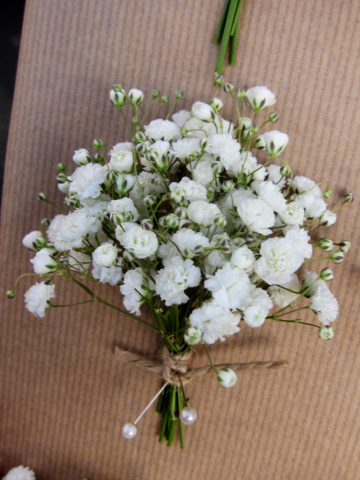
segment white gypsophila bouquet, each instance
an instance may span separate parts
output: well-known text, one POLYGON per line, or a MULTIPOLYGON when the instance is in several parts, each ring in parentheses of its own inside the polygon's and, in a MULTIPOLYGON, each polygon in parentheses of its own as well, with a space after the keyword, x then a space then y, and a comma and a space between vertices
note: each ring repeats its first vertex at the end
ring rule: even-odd
MULTIPOLYGON (((36 316, 43 317, 47 308, 60 306, 52 303, 55 293, 54 279, 61 277, 77 284, 90 298, 75 304, 98 302, 124 313, 159 333, 162 339, 158 349, 177 359, 184 357, 195 344, 202 343, 220 385, 225 388, 235 385, 236 373, 228 368, 217 369, 211 362, 207 346, 238 332, 241 321, 256 329, 267 321, 298 323, 316 328, 321 339, 331 339, 334 333, 330 325, 338 316, 338 303, 326 284, 334 275, 328 267, 319 273, 306 270, 301 280, 296 273, 303 264, 326 259, 336 264, 342 262, 351 245, 349 241, 335 243, 326 237, 315 241, 310 235, 320 227, 331 227, 336 221, 335 207, 330 211, 324 199, 331 195, 327 182, 318 183, 304 176, 294 176, 291 168, 282 155, 289 139, 286 134, 276 130, 258 134, 265 125, 277 122, 277 113, 271 113, 258 127, 255 122, 262 111, 276 103, 275 95, 264 86, 234 92, 234 86, 227 82, 223 88, 230 96, 236 109, 237 121, 233 123, 221 117, 222 101, 215 97, 216 90, 224 81, 221 75, 216 77, 214 93, 209 104, 198 101, 193 104, 190 111, 182 110, 170 116, 177 101, 184 96, 180 90, 167 117, 146 122, 147 113, 158 97, 161 106, 170 100, 153 90, 151 103, 144 114, 141 106, 144 96, 140 90, 132 89, 127 93, 117 84, 110 92, 110 99, 123 116, 131 141, 115 144, 106 156, 102 140, 95 140, 92 145, 98 152, 94 155, 82 148, 74 153, 75 171, 68 175, 64 164, 58 164, 57 186, 64 195, 65 210, 50 221, 42 220, 42 230, 30 232, 23 240, 23 245, 36 253, 32 261, 34 273, 43 278, 25 293, 26 308, 36 316), (122 297, 124 310, 99 298, 82 280, 111 284, 122 297), (285 318, 290 314, 311 308, 320 324, 285 318), (153 325, 140 318, 142 305, 149 307, 153 320, 153 325), (262 165, 252 152, 256 150, 266 150, 268 160, 262 165), (129 125, 122 110, 127 102, 131 108, 132 121, 129 125), (329 253, 321 258, 311 259, 315 247, 329 253), (306 299, 306 304, 297 307, 298 301, 306 299)), ((168 378, 162 389, 157 410, 164 419, 159 441, 165 437, 171 446, 176 424, 180 425, 180 439, 183 446, 182 423, 189 424, 196 420, 196 411, 187 405, 181 378, 182 371, 173 368, 174 380, 168 378)), ((137 432, 134 424, 126 424, 123 431, 125 437, 132 438, 137 432)), ((352 201, 354 196, 349 192, 339 206, 352 201)), ((50 203, 46 194, 40 193, 38 200, 50 203)), ((6 293, 10 299, 14 296, 15 287, 6 293)))

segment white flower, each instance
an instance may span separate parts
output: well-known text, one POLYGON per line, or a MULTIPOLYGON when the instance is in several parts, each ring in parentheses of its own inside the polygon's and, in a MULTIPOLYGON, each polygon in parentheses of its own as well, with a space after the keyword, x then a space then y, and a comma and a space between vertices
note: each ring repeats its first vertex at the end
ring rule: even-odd
POLYGON ((96 248, 92 255, 94 261, 98 266, 103 267, 109 267, 115 264, 118 254, 118 249, 110 243, 106 243, 96 248))
POLYGON ((237 208, 237 210, 241 219, 248 228, 253 231, 265 235, 269 235, 273 232, 269 228, 275 225, 275 217, 274 213, 272 209, 267 203, 262 200, 258 199, 244 199, 237 208))
POLYGON ((266 317, 273 305, 272 301, 269 295, 266 291, 261 288, 257 288, 252 284, 250 287, 250 296, 247 298, 245 303, 242 308, 243 309, 250 306, 259 306, 266 310, 266 317))
POLYGON ((257 181, 253 181, 251 185, 252 190, 255 191, 258 196, 258 198, 264 201, 271 207, 273 211, 278 213, 282 213, 286 211, 287 207, 286 201, 277 185, 270 181, 265 181, 261 182, 257 181))
POLYGON ((207 195, 207 189, 202 185, 192 180, 187 177, 183 177, 179 183, 175 182, 170 184, 170 191, 172 191, 176 188, 177 192, 180 188, 182 190, 182 194, 191 202, 197 201, 199 200, 203 201, 208 202, 207 195))
POLYGON ((291 202, 286 205, 286 209, 284 211, 280 212, 280 217, 283 223, 289 225, 302 225, 304 221, 304 216, 305 214, 304 209, 300 204, 299 202, 291 202))
POLYGON ((130 90, 128 94, 129 100, 132 105, 138 105, 143 101, 144 95, 142 91, 135 88, 134 88, 130 90))
POLYGON ((237 327, 241 318, 240 314, 235 314, 227 309, 216 304, 214 300, 203 302, 201 307, 196 309, 190 314, 189 318, 191 326, 198 328, 202 332, 204 341, 208 344, 212 344, 219 339, 224 342, 226 336, 233 335, 241 330, 237 327))
POLYGON ((41 318, 45 316, 45 309, 49 307, 49 303, 50 299, 55 297, 55 285, 46 285, 44 281, 41 283, 37 283, 31 287, 25 294, 25 299, 26 307, 30 313, 41 318))
POLYGON ((264 140, 267 152, 270 157, 274 157, 279 155, 285 148, 288 143, 289 139, 288 135, 278 131, 274 130, 265 133, 257 138, 261 138, 264 140))
POLYGON ((117 285, 117 284, 122 278, 122 269, 121 267, 123 260, 122 258, 118 258, 115 265, 109 267, 105 267, 98 265, 93 259, 93 267, 92 274, 93 278, 98 279, 100 283, 108 283, 113 286, 117 285))
POLYGON ((141 259, 149 257, 155 253, 158 247, 158 241, 155 233, 151 231, 144 230, 140 226, 136 228, 132 228, 124 233, 122 236, 121 242, 124 248, 134 253, 136 257, 141 259))
POLYGON ((214 97, 211 101, 210 103, 212 108, 213 108, 217 111, 221 110, 222 109, 224 105, 221 99, 214 97))
POLYGON ((34 258, 30 260, 33 265, 34 272, 38 274, 46 274, 52 272, 56 270, 58 266, 56 260, 50 256, 54 254, 54 249, 44 248, 37 252, 34 258))
POLYGON ((329 227, 335 224, 337 218, 336 214, 330 211, 325 211, 321 216, 320 218, 320 222, 322 226, 326 226, 329 227))
POLYGON ((232 138, 232 135, 228 133, 222 134, 217 134, 209 136, 208 143, 206 149, 207 152, 212 154, 216 157, 220 157, 221 162, 227 170, 232 168, 236 165, 240 163, 241 158, 240 151, 240 144, 236 140, 232 138))
POLYGON ((279 238, 278 237, 269 239, 262 243, 260 251, 261 257, 255 263, 255 272, 270 285, 275 284, 283 284, 291 281, 291 274, 298 270, 304 261, 304 257, 298 252, 294 241, 286 238, 279 238))
POLYGON ((218 201, 217 203, 221 211, 227 218, 231 218, 233 215, 232 210, 237 209, 244 200, 249 199, 256 199, 256 195, 250 190, 246 190, 240 187, 240 188, 234 190, 230 193, 226 194, 223 198, 218 201))
POLYGON ((228 162, 228 166, 227 171, 228 175, 232 177, 238 177, 243 174, 249 175, 254 172, 258 169, 261 169, 254 175, 260 174, 262 178, 266 173, 266 169, 260 165, 257 164, 257 160, 255 156, 250 152, 245 151, 240 153, 240 156, 234 157, 236 160, 228 162))
POLYGON ((32 231, 23 238, 22 243, 25 247, 33 251, 39 248, 39 246, 36 242, 37 239, 42 237, 42 233, 39 231, 32 231))
POLYGON ((132 169, 133 165, 134 153, 134 145, 130 142, 126 142, 124 143, 119 143, 114 146, 109 153, 111 157, 110 160, 109 165, 111 169, 120 172, 129 173, 132 169))
POLYGON ((311 192, 303 194, 296 197, 295 201, 302 206, 305 210, 306 216, 312 218, 317 218, 321 216, 326 210, 327 206, 326 202, 321 198, 319 198, 315 195, 314 196, 311 192))
MULTIPOLYGON (((146 196, 152 193, 163 193, 165 188, 163 183, 158 184, 153 182, 153 180, 160 180, 160 177, 156 174, 144 171, 139 174, 137 178, 137 182, 141 191, 143 192, 144 196, 146 196)), ((132 192, 130 192, 131 197, 132 192)))
POLYGON ((268 313, 267 309, 261 306, 248 306, 244 311, 244 319, 247 324, 253 328, 260 327, 264 323, 268 313))
POLYGON ((212 107, 209 105, 203 102, 198 101, 193 104, 191 110, 191 114, 199 119, 204 122, 208 122, 209 123, 214 121, 216 117, 215 113, 212 107))
MULTIPOLYGON (((214 175, 213 171, 211 167, 211 162, 207 160, 202 161, 205 156, 204 154, 203 156, 196 166, 193 167, 193 177, 196 182, 201 185, 206 186, 212 182, 213 182, 210 187, 208 187, 208 190, 217 190, 217 182, 213 180, 214 175)), ((194 166, 197 161, 194 162, 194 166)))
POLYGON ((253 87, 247 90, 246 95, 253 110, 258 111, 265 109, 266 107, 274 105, 276 101, 275 96, 267 87, 263 86, 256 86, 258 87, 253 87))
POLYGON ((328 340, 329 339, 333 338, 334 334, 334 330, 330 327, 326 326, 327 327, 321 327, 319 330, 319 338, 328 340))
POLYGON ((73 156, 73 160, 76 165, 80 166, 88 164, 91 160, 91 158, 89 152, 85 149, 83 148, 75 151, 73 156))
POLYGON ((136 182, 136 178, 134 175, 126 174, 119 174, 116 180, 116 189, 119 194, 123 195, 132 190, 136 182))
POLYGON ((69 264, 74 268, 83 273, 85 271, 89 269, 90 265, 91 256, 77 251, 71 250, 69 250, 68 254, 69 260, 69 264))
POLYGON ((123 234, 133 228, 140 228, 140 226, 138 223, 130 222, 123 222, 122 221, 121 226, 117 226, 115 232, 116 239, 122 244, 123 234))
POLYGON ((152 144, 149 150, 152 151, 156 152, 157 156, 155 162, 156 165, 161 169, 167 168, 169 162, 168 159, 168 151, 169 153, 170 144, 168 141, 158 140, 156 142, 152 144))
POLYGON ((76 193, 81 201, 89 197, 94 198, 98 197, 101 193, 101 185, 104 181, 106 174, 106 170, 101 165, 89 163, 89 164, 77 168, 74 172, 72 176, 72 181, 69 188, 69 192, 76 193))
POLYGON ((292 181, 291 185, 294 190, 299 193, 306 192, 311 192, 311 194, 318 198, 322 198, 322 193, 320 187, 312 180, 304 176, 295 176, 295 177, 292 181))
POLYGON ((134 313, 139 316, 141 314, 140 309, 143 302, 142 295, 144 298, 147 294, 149 289, 153 290, 155 287, 153 282, 145 276, 140 267, 138 267, 132 270, 129 270, 125 273, 123 281, 123 285, 120 286, 120 291, 124 296, 123 303, 125 307, 130 313, 134 313))
POLYGON ((10 470, 4 478, 3 476, 3 480, 35 480, 35 473, 27 467, 20 466, 10 470))
POLYGON ((188 210, 188 215, 191 220, 203 227, 208 227, 212 225, 214 221, 215 216, 221 213, 217 205, 203 201, 199 200, 194 202, 189 205, 188 210))
POLYGON ((338 314, 338 303, 336 298, 331 292, 328 287, 325 283, 321 285, 317 289, 316 293, 310 297, 311 309, 316 312, 320 321, 325 325, 329 325, 329 323, 335 320, 338 314))
POLYGON ((170 263, 171 259, 178 256, 181 257, 181 254, 176 246, 170 241, 166 242, 168 243, 162 243, 159 247, 158 251, 158 255, 162 260, 164 267, 165 267, 171 264, 170 263))
POLYGON ((228 388, 231 387, 235 385, 237 381, 237 377, 235 372, 231 369, 226 367, 220 369, 217 375, 217 379, 220 386, 224 388, 228 388))
POLYGON ((326 286, 326 282, 324 280, 320 279, 319 275, 315 272, 310 271, 306 270, 305 272, 303 284, 303 289, 307 289, 305 296, 308 297, 315 295, 315 294, 320 286, 326 286))
POLYGON ((234 251, 229 262, 234 266, 249 273, 252 272, 255 260, 253 252, 245 245, 234 251))
POLYGON ((118 213, 122 214, 123 213, 130 213, 133 215, 133 219, 136 223, 139 217, 139 213, 136 208, 135 209, 134 202, 130 198, 124 197, 125 198, 110 201, 108 205, 107 204, 107 209, 111 214, 118 213))
POLYGON ((272 164, 267 167, 268 177, 269 181, 270 180, 275 184, 281 189, 285 186, 286 181, 286 177, 282 176, 280 172, 281 168, 280 166, 272 164))
POLYGON ((110 100, 115 106, 120 107, 124 106, 126 101, 126 93, 119 85, 120 89, 118 87, 117 91, 114 91, 114 89, 110 90, 109 96, 110 98, 110 100))
POLYGON ((62 215, 56 216, 51 223, 47 232, 49 237, 50 241, 54 243, 55 248, 60 252, 71 248, 80 244, 86 235, 100 232, 101 228, 101 222, 97 217, 93 216, 87 207, 76 210, 66 216, 62 215))
POLYGON ((285 237, 294 241, 297 251, 304 257, 308 259, 312 257, 312 245, 308 243, 311 239, 306 229, 303 229, 298 226, 293 227, 286 227, 282 230, 285 237))
MULTIPOLYGON (((274 304, 281 308, 285 307, 296 300, 299 296, 299 294, 290 292, 279 286, 272 285, 268 289, 268 291, 274 304)), ((291 280, 283 285, 282 286, 288 289, 296 292, 300 292, 300 283, 298 278, 295 273, 291 275, 291 280)))
POLYGON ((175 124, 181 129, 184 125, 191 117, 190 111, 182 110, 178 112, 177 112, 172 115, 172 118, 175 124))
POLYGON ((245 271, 244 271, 232 266, 228 261, 222 269, 217 270, 214 276, 207 275, 207 279, 204 284, 205 288, 212 292, 214 299, 219 306, 229 309, 236 309, 240 307, 249 294, 250 290, 250 281, 248 276, 245 271))
MULTIPOLYGON (((222 267, 228 262, 228 257, 223 254, 221 250, 215 249, 217 250, 212 250, 209 255, 206 255, 204 260, 203 263, 203 271, 207 274, 214 274, 217 268, 221 268, 222 267)), ((212 242, 211 246, 214 246, 215 244, 216 243, 212 242)))
POLYGON ((180 257, 174 257, 171 260, 169 265, 158 272, 155 279, 156 285, 156 292, 165 302, 166 306, 177 305, 188 302, 189 298, 184 292, 187 288, 198 286, 201 280, 201 273, 199 268, 194 266, 194 265, 191 259, 184 260, 180 257))
POLYGON ((190 155, 194 152, 200 152, 201 150, 199 143, 199 139, 195 138, 185 138, 178 140, 172 144, 172 148, 170 148, 170 153, 179 159, 182 163, 189 159, 190 155))
POLYGON ((168 120, 157 119, 150 122, 149 125, 145 126, 145 134, 151 139, 155 141, 158 140, 173 141, 177 140, 181 138, 180 131, 179 127, 175 123, 168 120))

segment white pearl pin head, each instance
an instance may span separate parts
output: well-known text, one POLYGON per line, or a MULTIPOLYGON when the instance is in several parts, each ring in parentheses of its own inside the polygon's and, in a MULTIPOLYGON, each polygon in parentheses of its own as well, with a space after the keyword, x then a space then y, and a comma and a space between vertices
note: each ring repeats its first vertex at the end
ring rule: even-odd
POLYGON ((137 433, 137 429, 135 425, 131 423, 126 423, 123 428, 122 431, 123 436, 128 439, 131 439, 135 437, 137 433))
POLYGON ((193 408, 189 407, 186 407, 182 409, 180 413, 180 421, 186 425, 190 425, 194 423, 196 421, 197 417, 197 413, 193 408))

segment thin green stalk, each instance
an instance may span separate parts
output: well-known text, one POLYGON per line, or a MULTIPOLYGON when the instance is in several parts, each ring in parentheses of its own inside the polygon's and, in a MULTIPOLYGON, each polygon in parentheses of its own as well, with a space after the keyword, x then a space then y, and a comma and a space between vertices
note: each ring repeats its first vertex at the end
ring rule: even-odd
POLYGON ((239 0, 231 0, 228 13, 224 30, 221 44, 217 62, 215 69, 215 71, 218 75, 222 73, 225 56, 229 40, 233 21, 237 5, 239 0))
POLYGON ((214 38, 213 43, 218 43, 222 33, 229 9, 230 4, 231 0, 227 0, 223 13, 221 18, 214 38))
POLYGON ((52 308, 69 307, 85 304, 90 303, 92 303, 96 301, 95 299, 91 300, 76 303, 72 304, 62 305, 58 305, 50 304, 51 309, 52 308))
POLYGON ((238 6, 237 9, 237 13, 235 14, 234 23, 232 28, 231 37, 230 53, 229 60, 229 64, 232 65, 235 63, 237 51, 238 38, 238 34, 240 26, 240 18, 241 8, 243 0, 239 0, 238 6))
POLYGON ((289 320, 275 318, 269 317, 266 318, 269 319, 280 322, 291 323, 305 325, 316 327, 318 329, 322 328, 321 327, 317 325, 309 323, 303 322, 302 323, 301 319, 289 320))
POLYGON ((124 115, 121 107, 119 107, 119 110, 121 114, 125 124, 131 137, 132 139, 133 137, 131 130, 127 121, 124 115))
POLYGON ((203 346, 207 355, 208 358, 211 366, 215 373, 218 374, 219 372, 215 367, 211 359, 205 343, 203 343, 203 346))

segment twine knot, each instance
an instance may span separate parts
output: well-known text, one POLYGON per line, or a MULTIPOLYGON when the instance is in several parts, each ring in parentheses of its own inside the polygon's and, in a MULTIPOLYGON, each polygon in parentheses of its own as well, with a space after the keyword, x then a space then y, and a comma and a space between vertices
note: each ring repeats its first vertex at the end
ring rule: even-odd
POLYGON ((160 351, 157 357, 163 368, 162 376, 165 382, 175 385, 180 386, 179 376, 181 376, 183 385, 191 381, 184 377, 188 372, 188 363, 192 355, 191 350, 181 355, 175 355, 170 353, 165 344, 160 351))

